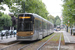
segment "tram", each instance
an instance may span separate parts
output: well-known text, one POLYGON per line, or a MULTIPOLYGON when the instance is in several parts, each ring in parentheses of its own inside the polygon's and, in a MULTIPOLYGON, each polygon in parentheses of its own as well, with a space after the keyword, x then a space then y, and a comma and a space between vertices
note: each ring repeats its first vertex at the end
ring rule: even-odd
POLYGON ((49 35, 54 32, 54 25, 50 22, 38 15, 33 13, 21 13, 23 14, 19 14, 18 17, 17 30, 17 37, 16 37, 18 41, 31 41, 41 39, 44 37, 49 35))
POLYGON ((56 28, 56 31, 60 31, 61 29, 60 25, 59 27, 58 25, 56 28))

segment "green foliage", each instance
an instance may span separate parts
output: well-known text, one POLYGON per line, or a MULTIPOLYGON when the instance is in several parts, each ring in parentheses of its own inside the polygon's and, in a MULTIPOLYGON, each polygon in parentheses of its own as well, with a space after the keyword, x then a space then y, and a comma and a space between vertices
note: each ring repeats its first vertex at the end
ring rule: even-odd
POLYGON ((0 11, 0 17, 5 13, 1 13, 0 11))
POLYGON ((9 0, 4 0, 3 3, 7 4, 9 7, 11 12, 15 13, 16 16, 18 13, 26 13, 24 12, 31 13, 35 13, 45 18, 45 19, 49 19, 47 18, 48 12, 45 7, 44 3, 42 3, 42 0, 15 0, 7 1, 9 0))
POLYGON ((4 0, 3 3, 8 5, 9 8, 11 12, 12 12, 16 15, 19 13, 26 13, 24 12, 31 13, 35 13, 41 16, 46 19, 48 19, 47 14, 48 16, 48 11, 46 10, 45 5, 42 1, 43 0, 9 0, 11 1, 7 0, 4 0))
POLYGON ((1 18, 3 14, 3 13, 0 12, 0 31, 4 28, 2 27, 4 23, 3 23, 1 18))
POLYGON ((4 29, 3 28, 3 26, 7 26, 7 27, 12 25, 11 17, 10 16, 0 12, 0 30, 4 29))
POLYGON ((56 25, 60 25, 61 24, 60 19, 57 19, 56 21, 56 25))
POLYGON ((0 5, 1 3, 2 2, 4 1, 2 0, 0 0, 0 5))
POLYGON ((27 0, 25 3, 25 8, 26 12, 31 13, 35 13, 45 18, 46 20, 47 18, 48 12, 45 7, 44 3, 42 3, 42 1, 37 0, 33 0, 29 1, 27 0))
MULTIPOLYGON (((1 5, 5 4, 8 5, 9 9, 12 5, 12 1, 6 0, 0 0, 0 5, 1 5)), ((6 9, 2 6, 0 6, 0 10, 6 11, 4 10, 6 9)))
POLYGON ((1 6, 0 5, 0 10, 5 10, 5 8, 1 6))
POLYGON ((54 22, 51 18, 50 21, 50 22, 54 24, 54 22))
POLYGON ((55 20, 54 16, 50 15, 47 17, 51 18, 49 19, 51 23, 52 22, 54 25, 54 20, 55 20))
POLYGON ((11 7, 14 0, 9 0, 11 1, 7 0, 4 0, 3 3, 8 5, 9 9, 11 7))
POLYGON ((54 22, 54 23, 56 26, 61 24, 61 20, 58 15, 57 17, 56 15, 54 22))
POLYGON ((63 20, 64 24, 68 24, 68 20, 69 20, 69 24, 73 24, 75 20, 75 0, 65 0, 63 6, 64 10, 63 8, 63 20))
POLYGON ((12 24, 11 17, 9 15, 3 14, 4 15, 0 16, 0 27, 7 26, 11 26, 12 24))

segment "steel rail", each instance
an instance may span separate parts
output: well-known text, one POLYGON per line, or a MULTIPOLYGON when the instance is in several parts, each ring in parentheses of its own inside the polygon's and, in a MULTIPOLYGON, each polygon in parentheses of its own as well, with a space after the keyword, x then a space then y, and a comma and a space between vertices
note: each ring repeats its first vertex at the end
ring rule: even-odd
POLYGON ((18 49, 19 50, 20 50, 30 45, 31 44, 26 44, 28 45, 25 45, 18 49))
POLYGON ((60 50, 61 40, 61 34, 60 36, 58 48, 58 50, 60 50))
POLYGON ((1 48, 0 50, 1 50, 14 46, 19 44, 20 42, 15 43, 17 44, 13 44, 6 47, 5 48, 1 48))
POLYGON ((52 37, 45 42, 38 48, 36 49, 39 50, 47 43, 47 42, 53 38, 56 34, 55 33, 52 37))

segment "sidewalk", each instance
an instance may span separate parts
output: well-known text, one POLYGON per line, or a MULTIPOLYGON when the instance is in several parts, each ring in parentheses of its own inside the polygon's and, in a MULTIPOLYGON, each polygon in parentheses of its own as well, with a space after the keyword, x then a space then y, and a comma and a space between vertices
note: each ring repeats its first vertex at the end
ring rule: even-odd
POLYGON ((9 44, 15 42, 16 40, 17 42, 16 37, 12 37, 14 38, 11 38, 0 40, 0 44, 9 44))
POLYGON ((63 31, 63 35, 64 37, 65 43, 75 43, 75 35, 71 35, 71 34, 65 31, 63 31))

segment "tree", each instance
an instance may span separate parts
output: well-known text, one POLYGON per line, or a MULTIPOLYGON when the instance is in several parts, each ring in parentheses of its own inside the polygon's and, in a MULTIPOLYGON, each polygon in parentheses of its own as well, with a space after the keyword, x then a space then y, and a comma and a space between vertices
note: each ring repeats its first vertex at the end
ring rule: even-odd
POLYGON ((64 1, 63 8, 64 8, 63 11, 63 20, 64 24, 68 24, 68 19, 69 21, 69 23, 70 25, 74 23, 75 19, 75 0, 64 0, 63 3, 64 1))
POLYGON ((0 17, 5 13, 1 13, 0 11, 0 17))
POLYGON ((56 15, 54 23, 55 27, 56 26, 61 24, 61 20, 58 15, 57 17, 56 15))
MULTIPOLYGON (((45 7, 44 2, 43 4, 41 0, 30 0, 32 1, 26 0, 25 3, 25 11, 29 13, 35 13, 41 16, 46 19, 47 19, 48 12, 45 7), (46 13, 47 13, 47 14, 46 15, 46 13)), ((24 13, 23 10, 24 12, 24 8, 23 3, 21 3, 22 7, 21 5, 22 10, 21 8, 21 13, 24 13)))
MULTIPOLYGON (((11 7, 14 0, 8 1, 10 0, 0 0, 0 5, 6 4, 7 5, 8 5, 9 9, 11 7)), ((4 10, 6 9, 2 6, 0 6, 0 10, 4 10)))
POLYGON ((56 21, 56 25, 60 25, 61 24, 60 19, 57 19, 56 21))
POLYGON ((2 0, 0 0, 0 5, 1 3, 2 2, 4 1, 2 0))
POLYGON ((12 24, 11 17, 8 15, 2 13, 2 15, 0 17, 0 30, 4 28, 2 27, 7 27, 12 26, 12 24))
POLYGON ((35 13, 41 16, 46 19, 49 19, 47 18, 48 12, 45 7, 45 4, 41 2, 43 1, 41 0, 14 0, 8 1, 10 0, 4 0, 3 3, 8 5, 9 8, 11 12, 12 12, 16 15, 19 13, 26 13, 24 12, 31 13, 35 13), (46 15, 46 13, 47 13, 47 14, 46 15))
POLYGON ((54 20, 55 20, 54 16, 51 15, 47 16, 51 19, 48 20, 54 24, 54 20))

